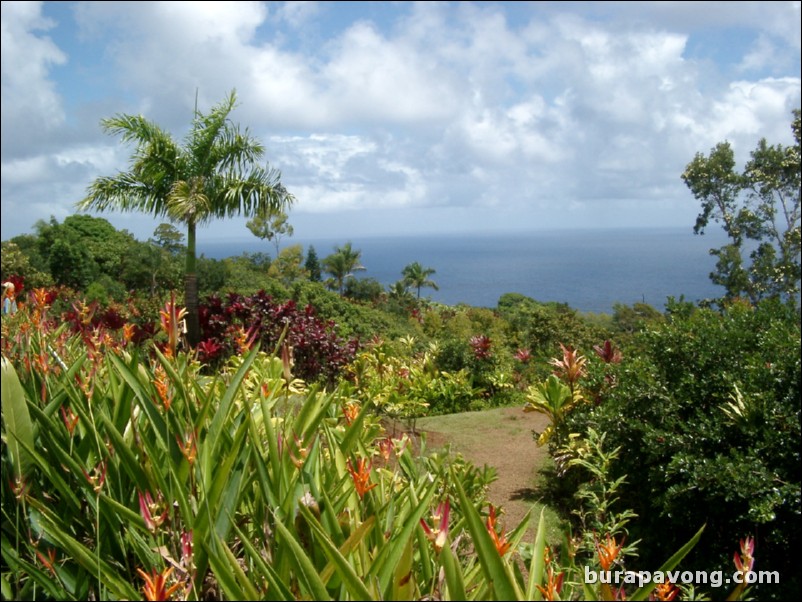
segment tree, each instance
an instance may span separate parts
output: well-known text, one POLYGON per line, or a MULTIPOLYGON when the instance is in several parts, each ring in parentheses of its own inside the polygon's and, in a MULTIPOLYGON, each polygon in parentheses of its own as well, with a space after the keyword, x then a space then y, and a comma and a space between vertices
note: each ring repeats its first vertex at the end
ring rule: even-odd
POLYGON ((233 90, 228 97, 204 115, 196 110, 191 128, 182 146, 156 124, 141 116, 121 114, 101 121, 102 126, 107 133, 121 136, 122 141, 136 145, 128 171, 112 176, 99 177, 90 185, 87 196, 77 204, 81 210, 98 210, 141 211, 184 224, 187 230, 185 281, 185 302, 187 310, 188 342, 196 346, 200 338, 198 315, 198 284, 196 250, 196 227, 214 219, 242 215, 267 215, 284 210, 294 202, 294 198, 280 182, 280 172, 268 166, 263 168, 256 164, 264 154, 264 146, 246 131, 242 131, 228 119, 236 104, 236 94, 233 90))
POLYGON ((307 270, 310 280, 314 282, 321 282, 321 266, 316 252, 313 246, 310 245, 305 259, 304 268, 307 270))
POLYGON ((711 220, 721 223, 731 243, 709 252, 718 258, 716 272, 711 273, 711 280, 725 288, 728 300, 745 294, 753 303, 764 298, 779 297, 796 305, 800 288, 800 108, 793 111, 792 130, 797 144, 788 147, 768 145, 765 139, 761 139, 742 173, 736 172, 734 153, 728 142, 718 143, 707 157, 698 152, 681 177, 702 206, 694 228, 695 234, 703 233, 711 220))
POLYGON ((184 236, 172 225, 168 223, 161 223, 154 231, 151 241, 172 255, 178 254, 184 247, 183 242, 184 236))
POLYGON ((348 277, 352 277, 354 272, 358 270, 365 270, 366 268, 360 264, 361 251, 352 249, 352 244, 349 240, 343 247, 335 247, 335 252, 323 259, 323 269, 333 277, 333 285, 339 292, 342 297, 344 290, 345 281, 348 277))
POLYGON ((292 245, 280 251, 275 261, 270 264, 268 272, 270 276, 279 279, 286 287, 294 281, 306 276, 305 270, 302 266, 303 258, 303 251, 301 245, 292 245))
POLYGON ((424 268, 418 261, 408 265, 402 270, 403 282, 409 286, 416 288, 417 292, 417 298, 420 299, 420 291, 422 287, 429 287, 439 291, 437 284, 428 277, 432 276, 436 271, 431 268, 424 268))
POLYGON ((292 237, 294 231, 293 227, 287 222, 288 217, 286 213, 282 212, 278 212, 270 215, 257 215, 246 223, 247 228, 256 236, 261 239, 274 242, 276 252, 275 257, 278 258, 279 254, 280 240, 285 235, 292 237))

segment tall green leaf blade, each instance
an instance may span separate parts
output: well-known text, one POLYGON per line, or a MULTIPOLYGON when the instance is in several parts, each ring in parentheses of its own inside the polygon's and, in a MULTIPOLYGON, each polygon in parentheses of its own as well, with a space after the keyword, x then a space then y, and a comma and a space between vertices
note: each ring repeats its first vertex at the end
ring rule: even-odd
POLYGON ((282 539, 283 545, 290 554, 298 572, 300 578, 306 585, 309 593, 312 597, 311 599, 321 602, 332 599, 331 598, 316 568, 304 551, 302 547, 293 534, 284 525, 280 519, 275 520, 275 527, 282 539))
MULTIPOLYGON (((299 509, 309 525, 317 535, 316 543, 322 546, 324 552, 336 569, 349 592, 358 600, 371 600, 371 594, 348 560, 332 541, 326 531, 306 506, 301 505, 299 509)), ((349 549, 353 549, 368 532, 374 523, 374 517, 371 517, 368 522, 362 524, 365 528, 361 530, 359 540, 349 541, 349 549)))
POLYGON ((4 356, 2 362, 2 373, 0 377, 2 386, 2 417, 12 466, 16 477, 24 480, 29 474, 32 459, 23 447, 27 446, 30 450, 34 448, 33 427, 23 388, 14 367, 4 356))
POLYGON ((536 587, 543 583, 544 563, 545 535, 545 506, 541 511, 535 539, 529 573, 529 578, 526 595, 526 600, 542 600, 542 593, 536 587))
POLYGON ((464 490, 459 479, 455 477, 454 481, 460 500, 461 507, 481 565, 486 579, 496 599, 509 601, 518 600, 522 597, 518 591, 511 576, 508 572, 478 512, 464 490))

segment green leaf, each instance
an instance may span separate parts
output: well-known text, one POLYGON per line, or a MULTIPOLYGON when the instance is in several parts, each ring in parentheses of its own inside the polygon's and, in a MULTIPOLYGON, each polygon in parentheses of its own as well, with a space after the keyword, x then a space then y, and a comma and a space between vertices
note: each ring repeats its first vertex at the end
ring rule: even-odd
POLYGON ((2 383, 2 416, 5 429, 5 436, 15 477, 24 480, 28 477, 32 459, 24 449, 23 445, 30 449, 34 448, 33 428, 24 392, 18 376, 11 363, 3 356, 2 361, 2 374, 0 378, 2 383))
MULTIPOLYGON (((229 599, 236 600, 258 600, 262 598, 242 569, 237 558, 223 540, 214 535, 218 539, 213 546, 214 549, 205 549, 208 555, 211 568, 229 599), (222 555, 218 554, 222 550, 222 555)), ((208 546, 208 542, 204 542, 204 546, 208 546)))
POLYGON ((40 504, 30 499, 31 505, 36 505, 41 514, 41 523, 44 530, 54 542, 56 542, 84 568, 91 574, 99 574, 104 589, 108 589, 118 599, 139 599, 139 593, 104 560, 97 557, 94 552, 75 539, 59 526, 51 513, 40 504))
POLYGON ((462 572, 462 568, 455 558, 450 546, 452 542, 448 541, 440 553, 440 559, 444 572, 450 600, 468 600, 465 588, 464 577, 462 572))
POLYGON ((545 506, 541 510, 534 544, 529 572, 529 579, 527 587, 527 591, 526 600, 542 600, 542 594, 536 585, 542 585, 543 581, 544 567, 545 533, 545 506))
POLYGON ((286 550, 279 549, 279 552, 289 552, 296 567, 300 578, 306 585, 308 592, 312 597, 311 599, 321 602, 332 599, 331 598, 316 568, 304 551, 302 547, 293 534, 284 525, 281 520, 277 518, 274 523, 276 530, 281 537, 282 543, 286 550))
MULTIPOLYGON (((350 552, 362 539, 368 533, 375 522, 374 517, 370 517, 366 522, 361 525, 358 531, 358 538, 348 538, 347 546, 343 546, 343 551, 339 550, 332 541, 323 527, 306 506, 302 505, 298 508, 308 524, 317 535, 315 543, 322 546, 324 552, 336 569, 346 587, 353 597, 358 600, 368 600, 372 598, 371 594, 349 561, 344 555, 350 552)), ((395 597, 393 599, 400 599, 395 597)))
POLYGON ((508 601, 519 600, 522 596, 516 587, 513 578, 508 572, 478 512, 464 490, 458 477, 453 479, 460 501, 461 507, 479 559, 486 580, 496 600, 504 600, 508 601))
POLYGON ((420 528, 419 523, 429 506, 434 495, 441 484, 435 479, 417 505, 403 520, 403 526, 400 532, 394 536, 381 548, 369 570, 369 574, 378 576, 381 591, 388 592, 396 566, 399 562, 407 541, 411 537, 415 530, 420 528))

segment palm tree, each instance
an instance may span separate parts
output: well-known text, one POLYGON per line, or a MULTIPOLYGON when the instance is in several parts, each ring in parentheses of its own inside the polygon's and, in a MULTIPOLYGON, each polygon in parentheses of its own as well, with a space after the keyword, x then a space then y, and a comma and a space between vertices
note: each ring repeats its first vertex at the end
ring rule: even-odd
POLYGON ((439 291, 437 284, 428 278, 435 274, 435 270, 431 268, 424 268, 418 261, 408 265, 402 270, 403 282, 408 285, 417 289, 417 298, 420 299, 420 291, 422 287, 429 287, 439 291))
POLYGON ((157 125, 141 116, 120 115, 100 121, 106 133, 120 136, 125 143, 133 142, 136 146, 129 169, 114 176, 99 177, 89 186, 88 195, 76 205, 82 210, 98 210, 140 211, 185 224, 187 229, 185 284, 185 301, 187 312, 188 342, 194 346, 201 340, 198 316, 198 286, 196 268, 196 228, 214 219, 242 215, 267 215, 280 212, 296 201, 280 182, 280 172, 268 166, 264 168, 257 165, 264 153, 264 146, 248 133, 230 122, 228 118, 236 103, 236 92, 232 91, 228 97, 204 115, 196 109, 191 129, 182 146, 157 125))
POLYGON ((345 280, 357 270, 365 270, 366 268, 359 263, 361 255, 361 251, 352 249, 352 244, 349 240, 343 247, 335 247, 335 252, 323 259, 322 263, 325 271, 332 275, 335 284, 341 296, 344 294, 344 290, 345 280))

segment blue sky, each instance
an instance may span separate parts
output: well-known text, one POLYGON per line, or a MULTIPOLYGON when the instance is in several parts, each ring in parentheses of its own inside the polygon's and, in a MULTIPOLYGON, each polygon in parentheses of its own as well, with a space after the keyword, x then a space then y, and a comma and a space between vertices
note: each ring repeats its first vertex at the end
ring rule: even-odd
MULTIPOLYGON (((142 114, 181 139, 190 125, 196 94, 203 112, 236 88, 239 104, 231 118, 266 144, 266 159, 298 200, 289 213, 297 239, 570 228, 682 226, 692 229, 699 206, 679 177, 696 152, 708 152, 718 141, 729 140, 742 163, 762 136, 772 143, 791 144, 791 110, 800 106, 800 2, 2 2, 2 239, 33 232, 36 221, 70 216, 94 178, 126 169, 131 149, 102 131, 99 120, 120 113, 142 114)), ((106 213, 101 216, 144 241, 161 221, 147 215, 106 213)), ((214 222, 201 233, 205 240, 252 238, 243 218, 214 222)))

